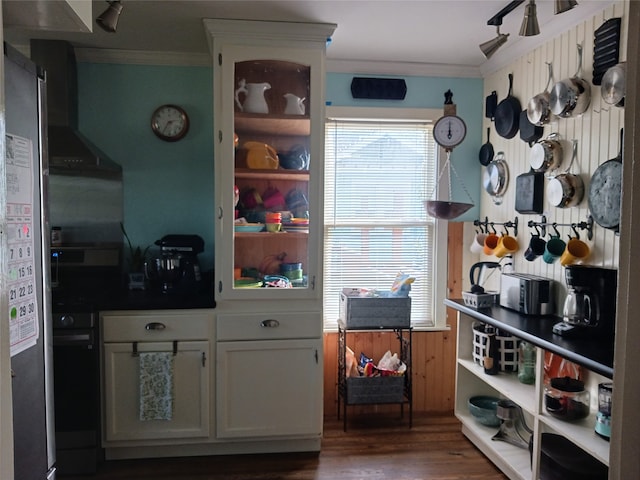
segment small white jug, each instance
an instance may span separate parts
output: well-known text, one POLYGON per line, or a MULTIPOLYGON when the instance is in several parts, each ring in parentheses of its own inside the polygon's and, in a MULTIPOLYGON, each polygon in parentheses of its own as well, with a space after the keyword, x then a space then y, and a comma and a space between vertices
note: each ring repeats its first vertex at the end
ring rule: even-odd
POLYGON ((269 83, 246 83, 246 78, 239 81, 239 86, 235 91, 235 101, 242 112, 253 113, 261 113, 265 114, 269 113, 268 105, 264 97, 264 92, 272 87, 269 83), (242 93, 246 96, 243 103, 240 102, 239 94, 242 93))
POLYGON ((305 108, 304 101, 306 97, 300 98, 292 93, 288 93, 283 96, 287 101, 284 113, 290 115, 305 115, 305 108))

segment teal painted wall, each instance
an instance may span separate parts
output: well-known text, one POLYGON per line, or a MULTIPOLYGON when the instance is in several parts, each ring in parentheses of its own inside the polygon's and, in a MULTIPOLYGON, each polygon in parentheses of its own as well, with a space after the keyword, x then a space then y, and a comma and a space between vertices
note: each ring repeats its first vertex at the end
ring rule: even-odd
POLYGON ((205 240, 205 251, 200 257, 203 270, 213 268, 214 240, 214 209, 213 200, 214 178, 212 133, 213 129, 212 70, 207 67, 173 67, 78 63, 79 110, 79 130, 123 168, 124 200, 124 224, 133 244, 150 245, 164 235, 175 233, 198 234, 205 240), (187 110, 190 118, 190 129, 186 136, 178 142, 165 142, 155 136, 150 129, 150 117, 155 108, 164 103, 178 104, 187 110))
MULTIPOLYGON (((213 269, 214 237, 214 206, 213 127, 212 70, 208 67, 175 67, 80 63, 78 67, 79 129, 109 156, 123 167, 124 189, 124 223, 133 244, 147 246, 166 234, 177 233, 199 234, 205 241, 205 251, 200 258, 203 269, 213 269), (175 143, 164 142, 156 137, 150 129, 150 117, 156 106, 172 102, 185 108, 190 117, 190 129, 186 137, 175 143)), ((465 120, 468 130, 467 139, 452 153, 452 160, 475 204, 479 205, 480 166, 477 153, 483 141, 481 129, 483 108, 482 79, 406 77, 408 93, 404 101, 366 101, 351 99, 350 90, 351 74, 327 74, 327 100, 337 105, 443 108, 445 90, 451 89, 458 114, 465 120)), ((454 179, 454 200, 467 202, 466 195, 454 179)), ((478 215, 476 207, 457 220, 474 220, 478 215)))

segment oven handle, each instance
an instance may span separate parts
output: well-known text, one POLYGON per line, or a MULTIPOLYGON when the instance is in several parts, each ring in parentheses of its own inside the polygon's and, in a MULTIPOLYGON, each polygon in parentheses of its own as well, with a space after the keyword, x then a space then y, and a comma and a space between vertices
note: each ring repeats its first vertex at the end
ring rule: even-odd
POLYGON ((56 333, 53 336, 53 347, 59 347, 72 346, 76 347, 80 346, 84 346, 91 350, 94 346, 94 337, 93 332, 56 333))

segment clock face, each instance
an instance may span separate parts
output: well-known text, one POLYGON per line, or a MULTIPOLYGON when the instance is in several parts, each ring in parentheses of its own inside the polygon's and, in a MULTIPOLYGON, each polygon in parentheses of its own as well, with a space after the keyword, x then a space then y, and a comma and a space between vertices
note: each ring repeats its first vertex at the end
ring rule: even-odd
POLYGON ((175 141, 179 140, 185 136, 189 128, 189 120, 185 110, 178 106, 174 105, 162 105, 155 110, 151 118, 151 127, 153 132, 161 139, 167 141, 175 141))
POLYGON ((466 124, 460 117, 453 115, 448 115, 440 118, 434 126, 433 131, 434 139, 438 144, 446 149, 450 149, 460 144, 464 139, 466 135, 466 124))

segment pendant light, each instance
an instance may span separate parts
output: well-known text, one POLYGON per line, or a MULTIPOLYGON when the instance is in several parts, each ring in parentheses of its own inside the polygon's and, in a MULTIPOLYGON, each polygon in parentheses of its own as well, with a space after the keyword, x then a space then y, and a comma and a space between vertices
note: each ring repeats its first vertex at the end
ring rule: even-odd
POLYGON ((119 0, 115 0, 113 1, 108 1, 109 6, 100 16, 96 18, 96 23, 104 30, 110 33, 115 33, 118 21, 123 8, 123 6, 119 0))
POLYGON ((502 45, 503 45, 507 42, 509 34, 501 34, 499 25, 497 28, 497 37, 483 43, 479 46, 482 52, 488 60, 502 45))
POLYGON ((554 5, 554 14, 557 15, 565 12, 574 8, 578 4, 576 0, 555 0, 554 5))
POLYGON ((519 34, 521 36, 534 36, 539 34, 540 32, 539 26, 537 18, 537 10, 535 0, 531 0, 525 7, 525 12, 523 20, 519 34))

